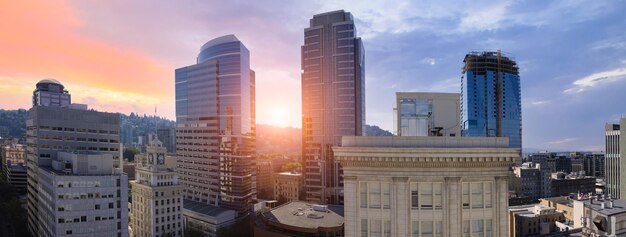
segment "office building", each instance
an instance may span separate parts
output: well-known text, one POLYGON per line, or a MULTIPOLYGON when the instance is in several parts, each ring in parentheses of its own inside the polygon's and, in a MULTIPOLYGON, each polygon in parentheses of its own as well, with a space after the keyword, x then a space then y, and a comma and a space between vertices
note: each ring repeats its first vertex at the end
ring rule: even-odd
POLYGON ((462 128, 465 136, 509 137, 509 147, 522 149, 522 118, 519 69, 515 60, 509 56, 503 55, 499 50, 495 52, 471 52, 466 55, 463 61, 464 65, 462 72, 462 95, 461 104, 462 128))
POLYGON ((301 190, 302 178, 302 173, 286 172, 282 172, 274 174, 274 199, 279 201, 295 201, 299 200, 299 195, 301 190))
POLYGON ((334 154, 344 167, 345 223, 345 236, 440 236, 445 237, 468 236, 505 236, 509 233, 507 220, 508 210, 508 188, 509 168, 519 156, 519 150, 509 146, 507 137, 399 137, 343 137, 342 147, 334 147, 334 154))
POLYGON ((6 165, 11 164, 16 164, 20 163, 25 164, 26 162, 26 149, 24 145, 17 143, 17 141, 10 141, 7 145, 3 146, 0 150, 0 152, 2 152, 1 156, 2 160, 0 160, 0 164, 6 165))
POLYGON ((62 84, 58 81, 54 79, 45 79, 40 81, 36 84, 36 88, 33 93, 33 99, 32 97, 33 106, 60 106, 58 107, 69 106, 71 103, 71 96, 62 84))
POLYGON ((550 181, 551 183, 549 170, 542 168, 542 165, 528 162, 524 163, 520 166, 513 167, 513 172, 515 175, 514 181, 512 181, 516 183, 517 190, 514 190, 518 196, 523 197, 529 197, 533 200, 537 200, 543 197, 550 197, 550 181))
POLYGON ((176 108, 176 143, 179 179, 184 189, 184 198, 198 202, 235 210, 240 214, 247 214, 251 209, 253 199, 256 198, 255 179, 255 74, 250 68, 250 57, 248 49, 233 35, 226 35, 209 41, 201 47, 196 64, 175 70, 176 108))
POLYGON ((121 170, 113 167, 113 160, 111 154, 94 151, 58 151, 48 165, 42 165, 40 159, 40 165, 36 167, 39 180, 38 187, 36 213, 32 223, 37 224, 37 231, 31 232, 34 236, 128 236, 128 180, 121 170))
POLYGON ((599 178, 603 178, 604 177, 605 169, 605 154, 601 153, 589 153, 584 155, 583 160, 583 169, 587 175, 599 178))
POLYGON ((311 236, 331 236, 335 237, 352 236, 350 235, 344 235, 344 213, 343 206, 337 205, 324 205, 314 204, 298 201, 294 201, 263 212, 256 216, 253 229, 255 237, 288 237, 311 236))
POLYGON ((550 182, 550 192, 551 196, 568 196, 574 194, 583 193, 581 194, 595 193, 596 185, 596 177, 586 176, 585 177, 584 173, 574 173, 566 174, 562 172, 556 172, 558 173, 553 173, 550 182))
POLYGON ((165 162, 166 148, 160 140, 154 138, 146 148, 146 154, 141 154, 136 156, 136 173, 137 179, 131 182, 132 192, 132 206, 130 215, 131 219, 130 225, 134 236, 169 236, 173 237, 178 236, 183 236, 182 213, 182 187, 178 182, 178 174, 173 170, 166 167, 165 162))
POLYGON ((621 131, 626 128, 626 118, 622 118, 617 124, 610 123, 605 125, 605 168, 606 194, 612 195, 612 197, 617 199, 626 198, 626 182, 620 182, 626 179, 626 172, 621 172, 621 168, 626 167, 626 159, 621 159, 622 156, 626 157, 626 139, 620 139, 621 131))
POLYGON ((395 135, 400 136, 461 136, 460 123, 460 94, 456 93, 441 93, 419 92, 396 92, 396 104, 394 110, 395 135))
MULTIPOLYGON (((29 231, 36 236, 42 236, 55 235, 53 226, 46 223, 42 212, 50 199, 42 192, 42 185, 50 184, 50 174, 40 177, 39 171, 51 166, 60 157, 56 154, 60 151, 95 152, 111 155, 113 168, 120 168, 119 119, 119 114, 98 112, 93 110, 87 110, 86 105, 77 105, 71 104, 64 107, 50 104, 49 106, 37 105, 30 109, 26 123, 27 127, 27 197, 28 221, 29 231)), ((120 172, 117 179, 127 179, 120 172)), ((118 232, 126 236, 127 232, 118 232)), ((112 179, 112 177, 105 177, 105 179, 112 179)), ((126 180, 123 186, 127 186, 126 180)))
POLYGON ((364 50, 362 41, 357 35, 352 14, 340 10, 314 15, 310 22, 309 27, 304 29, 304 44, 301 49, 302 59, 302 155, 304 166, 304 184, 306 200, 317 203, 341 204, 343 186, 341 165, 334 158, 331 147, 341 145, 341 136, 359 136, 364 135, 365 118, 364 61, 364 50))
POLYGON ((8 184, 13 187, 20 192, 25 191, 27 186, 27 166, 23 163, 8 163, 2 166, 4 177, 8 184))
POLYGON ((257 198, 266 200, 274 198, 274 185, 272 177, 274 172, 272 168, 272 164, 271 160, 258 160, 256 165, 257 167, 256 173, 257 189, 257 198))
POLYGON ((162 142, 164 147, 166 147, 168 153, 176 153, 176 147, 175 132, 175 128, 161 128, 157 129, 157 135, 158 139, 162 142))
POLYGON ((565 222, 565 218, 563 213, 556 210, 556 208, 539 204, 535 205, 532 205, 513 207, 509 210, 510 234, 507 236, 514 237, 537 236, 544 236, 557 233, 559 230, 557 226, 557 222, 565 222))

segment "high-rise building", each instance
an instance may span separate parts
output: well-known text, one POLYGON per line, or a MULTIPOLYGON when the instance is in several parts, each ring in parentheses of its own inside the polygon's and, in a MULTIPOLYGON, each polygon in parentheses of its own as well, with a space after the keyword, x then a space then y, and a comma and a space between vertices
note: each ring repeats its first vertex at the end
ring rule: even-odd
POLYGON ((157 129, 157 135, 158 139, 162 142, 168 153, 174 153, 176 152, 175 145, 175 128, 169 128, 165 127, 167 128, 161 128, 157 129))
POLYGON ((584 155, 583 160, 583 169, 587 175, 602 178, 604 177, 605 171, 604 173, 605 167, 605 154, 601 153, 589 153, 584 155))
POLYGON ((509 148, 508 138, 486 137, 395 137, 343 137, 342 147, 334 147, 334 154, 344 167, 345 195, 344 206, 345 236, 440 236, 445 237, 468 236, 508 236, 507 214, 508 210, 508 187, 509 168, 519 156, 519 149, 509 148))
POLYGON ((626 157, 626 139, 621 139, 621 133, 626 127, 626 118, 621 118, 618 124, 608 123, 605 126, 605 171, 606 193, 612 195, 612 197, 617 199, 626 198, 626 182, 620 182, 626 179, 626 172, 621 170, 626 166, 626 159, 622 159, 621 157, 626 157))
POLYGON ((460 123, 460 94, 456 93, 441 93, 419 92, 396 92, 396 106, 394 110, 395 135, 400 136, 461 136, 460 123))
POLYGON ((256 197, 255 180, 255 73, 250 68, 249 50, 233 35, 226 35, 209 41, 201 47, 197 60, 197 64, 177 69, 175 73, 176 107, 176 143, 179 179, 184 189, 183 198, 206 204, 235 210, 240 214, 245 214, 251 210, 252 200, 256 197))
POLYGON ((130 226, 134 236, 183 236, 182 213, 183 200, 182 199, 182 187, 178 182, 178 174, 173 170, 166 167, 165 158, 167 152, 160 140, 155 139, 146 146, 146 154, 141 154, 136 156, 136 180, 131 182, 132 192, 132 206, 130 215, 131 219, 130 226))
MULTIPOLYGON (((37 236, 46 236, 59 234, 50 223, 46 223, 48 217, 44 216, 50 198, 44 191, 49 192, 55 190, 43 190, 43 185, 51 185, 50 173, 42 174, 52 166, 54 162, 59 160, 58 151, 85 152, 111 155, 113 169, 120 167, 119 114, 98 112, 93 110, 87 110, 85 105, 70 105, 62 107, 57 105, 50 104, 48 105, 36 105, 30 108, 27 123, 27 166, 28 170, 27 191, 28 223, 30 232, 37 236)), ((114 170, 107 173, 117 175, 102 177, 103 180, 117 179, 122 180, 125 188, 127 185, 126 176, 114 170)), ((114 195, 107 199, 111 201, 122 200, 125 207, 126 199, 114 195)), ((123 218, 117 217, 111 217, 123 224, 128 215, 126 210, 123 218)), ((118 232, 122 235, 127 235, 125 229, 118 232)), ((84 185, 95 188, 96 183, 84 185)), ((82 173, 73 173, 77 177, 81 177, 82 173)), ((81 179, 67 176, 68 179, 81 179)), ((98 178, 88 179, 95 182, 98 178)))
POLYGON ((509 137, 509 145, 513 148, 522 148, 522 121, 520 79, 517 62, 510 57, 502 55, 500 51, 496 52, 469 52, 464 59, 464 66, 462 72, 462 88, 461 111, 463 136, 509 137))
POLYGON ((67 106, 71 104, 71 96, 69 93, 60 82, 54 79, 45 79, 40 81, 36 84, 36 88, 33 93, 33 106, 67 106))
POLYGON ((314 15, 310 22, 309 27, 304 29, 304 44, 301 49, 302 57, 302 130, 303 142, 302 154, 304 165, 304 184, 307 201, 321 203, 342 204, 342 192, 343 186, 341 166, 333 157, 332 146, 341 145, 341 136, 360 136, 364 134, 365 116, 364 67, 364 51, 362 41, 357 35, 352 14, 340 10, 314 15))

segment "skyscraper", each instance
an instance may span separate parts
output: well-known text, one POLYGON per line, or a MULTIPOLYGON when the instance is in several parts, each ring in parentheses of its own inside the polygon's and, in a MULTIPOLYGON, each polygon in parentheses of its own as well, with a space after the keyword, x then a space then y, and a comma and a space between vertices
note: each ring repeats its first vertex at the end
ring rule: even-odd
POLYGON ((335 204, 342 203, 342 192, 343 186, 341 166, 334 158, 331 147, 341 145, 341 136, 360 136, 364 134, 365 116, 364 71, 364 51, 362 41, 357 35, 352 14, 340 10, 316 15, 310 20, 310 26, 304 30, 304 44, 301 49, 302 57, 302 115, 303 141, 304 180, 306 200, 316 202, 335 204))
POLYGON ((461 101, 462 109, 462 129, 465 136, 509 137, 511 148, 522 148, 522 125, 520 79, 517 63, 512 58, 502 55, 500 51, 495 52, 469 52, 464 59, 464 66, 462 72, 462 97, 461 101))
POLYGON ((54 79, 45 79, 40 81, 36 84, 36 88, 33 93, 33 106, 67 106, 71 104, 71 96, 69 93, 60 82, 54 79))
MULTIPOLYGON (((110 235, 116 233, 120 236, 128 236, 127 228, 120 228, 127 225, 127 176, 119 170, 120 127, 118 114, 99 112, 86 109, 86 105, 64 105, 60 103, 43 103, 34 105, 29 111, 27 126, 27 194, 28 224, 31 234, 38 236, 89 235, 95 236, 110 235), (99 228, 94 228, 95 222, 99 228)), ((38 88, 43 83, 49 83, 53 80, 44 80, 37 84, 38 88)), ((62 88, 61 84, 54 80, 54 86, 62 88)))
POLYGON ((626 172, 621 170, 626 167, 626 159, 621 158, 626 156, 626 139, 621 139, 621 133, 626 127, 626 118, 621 118, 618 124, 610 123, 605 124, 605 170, 606 192, 614 198, 621 199, 626 196, 626 172))
POLYGON ((209 41, 201 47, 197 60, 197 64, 177 69, 175 73, 176 107, 176 140, 177 160, 179 177, 184 189, 183 198, 206 204, 235 210, 242 214, 247 213, 256 194, 255 183, 255 95, 254 90, 255 80, 254 71, 250 70, 249 50, 233 35, 226 35, 209 41))

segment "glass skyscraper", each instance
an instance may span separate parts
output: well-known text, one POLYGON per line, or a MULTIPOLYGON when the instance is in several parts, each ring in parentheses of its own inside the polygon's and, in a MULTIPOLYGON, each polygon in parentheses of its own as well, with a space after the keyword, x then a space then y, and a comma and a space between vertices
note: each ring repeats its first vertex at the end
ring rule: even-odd
POLYGON ((302 108, 303 148, 305 199, 313 202, 333 204, 341 204, 343 197, 343 180, 341 166, 333 157, 332 146, 340 146, 342 136, 360 136, 364 134, 365 116, 364 71, 364 53, 362 41, 357 35, 352 14, 340 10, 315 15, 310 21, 310 26, 304 29, 304 44, 301 49, 302 57, 302 108))
POLYGON ((254 71, 250 70, 249 50, 233 35, 227 35, 211 40, 203 45, 197 58, 197 64, 181 68, 175 70, 176 128, 177 169, 184 188, 183 198, 203 203, 235 210, 242 214, 247 213, 256 194, 255 187, 255 82, 254 71))
POLYGON ((496 52, 470 52, 465 56, 462 74, 462 95, 461 104, 462 128, 464 136, 508 137, 510 148, 522 148, 522 124, 520 78, 517 63, 511 58, 503 55, 498 51, 496 52))

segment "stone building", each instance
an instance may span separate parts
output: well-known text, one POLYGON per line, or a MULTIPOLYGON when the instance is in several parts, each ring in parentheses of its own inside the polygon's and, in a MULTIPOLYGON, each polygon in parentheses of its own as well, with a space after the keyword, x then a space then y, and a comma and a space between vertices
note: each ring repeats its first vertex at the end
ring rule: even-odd
POLYGON ((278 173, 274 174, 274 199, 280 201, 281 197, 287 201, 295 201, 299 200, 299 194, 301 190, 302 184, 302 173, 285 172, 281 172, 283 173, 278 173))
POLYGON ((345 236, 441 236, 445 237, 462 236, 508 236, 507 212, 508 208, 508 182, 509 168, 519 156, 519 148, 509 148, 508 138, 500 137, 343 137, 342 146, 333 148, 337 160, 341 162, 344 171, 345 219, 345 236))
POLYGON ((182 215, 182 186, 178 181, 178 174, 173 170, 166 167, 165 162, 166 148, 156 137, 146 148, 146 154, 136 155, 136 180, 131 182, 132 192, 132 206, 130 216, 131 217, 130 226, 134 236, 140 237, 163 236, 183 236, 182 215))

